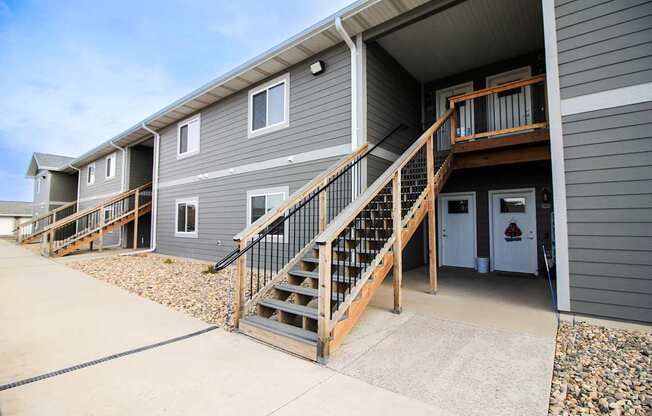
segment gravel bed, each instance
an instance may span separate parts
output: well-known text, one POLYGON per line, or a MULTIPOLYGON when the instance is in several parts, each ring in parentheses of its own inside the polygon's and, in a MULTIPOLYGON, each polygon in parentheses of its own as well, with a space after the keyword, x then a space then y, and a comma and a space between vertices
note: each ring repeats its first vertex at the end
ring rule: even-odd
POLYGON ((131 256, 114 256, 68 263, 69 266, 102 280, 154 301, 190 315, 211 324, 230 327, 228 319, 231 315, 229 310, 232 269, 227 269, 218 273, 207 273, 210 263, 186 259, 173 258, 152 254, 143 254, 131 256))
POLYGON ((640 331, 613 329, 582 323, 571 324, 561 322, 557 335, 555 361, 551 392, 549 415, 631 415, 652 416, 652 331, 640 331))

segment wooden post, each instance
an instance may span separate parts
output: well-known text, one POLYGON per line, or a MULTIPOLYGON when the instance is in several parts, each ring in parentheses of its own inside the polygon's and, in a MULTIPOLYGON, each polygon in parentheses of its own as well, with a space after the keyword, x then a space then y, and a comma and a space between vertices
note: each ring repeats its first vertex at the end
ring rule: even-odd
POLYGON ((54 229, 52 229, 46 233, 47 237, 47 255, 50 256, 51 256, 53 249, 54 233, 54 229))
MULTIPOLYGON (((235 287, 234 289, 235 293, 233 309, 233 319, 234 327, 238 328, 244 305, 245 293, 244 293, 246 269, 246 256, 242 255, 236 260, 235 281, 235 287)), ((238 247, 241 252, 246 248, 246 241, 242 241, 238 242, 238 247)))
POLYGON ((451 147, 455 144, 456 134, 457 134, 456 130, 457 128, 456 111, 455 103, 451 103, 451 108, 453 111, 450 116, 450 126, 451 132, 450 130, 451 140, 451 147))
POLYGON ((398 314, 402 312, 402 233, 401 190, 401 172, 399 168, 395 174, 392 181, 393 207, 393 232, 395 237, 393 245, 393 254, 394 258, 393 265, 393 281, 394 303, 394 313, 398 314))
POLYGON ((137 187, 135 194, 135 198, 134 219, 134 224, 133 229, 134 227, 133 244, 133 249, 136 250, 137 248, 138 234, 139 212, 139 190, 137 187))
MULTIPOLYGON (((328 190, 322 190, 319 195, 319 231, 320 233, 325 230, 328 223, 328 200, 327 196, 328 190)), ((323 181, 322 188, 327 182, 328 181, 323 181)))
POLYGON ((319 246, 319 281, 318 304, 318 348, 317 355, 321 362, 325 362, 329 355, 330 340, 331 296, 331 275, 332 271, 331 242, 319 246))
POLYGON ((437 240, 436 215, 435 203, 437 195, 437 187, 435 183, 435 173, 434 152, 433 135, 427 140, 427 169, 428 191, 427 201, 428 205, 428 253, 429 275, 430 284, 432 293, 435 294, 437 290, 437 246, 436 248, 437 240))
POLYGON ((105 220, 104 207, 104 205, 101 205, 99 211, 100 221, 99 234, 100 232, 99 245, 99 251, 102 252, 103 250, 103 246, 104 228, 103 230, 105 220))

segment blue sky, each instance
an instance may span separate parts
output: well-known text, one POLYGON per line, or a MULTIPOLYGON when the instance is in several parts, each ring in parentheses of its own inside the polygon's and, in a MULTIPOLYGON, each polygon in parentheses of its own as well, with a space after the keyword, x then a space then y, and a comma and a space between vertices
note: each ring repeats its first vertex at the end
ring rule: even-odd
POLYGON ((316 0, 162 1, 158 0, 94 2, 82 1, 18 1, 0 0, 0 200, 32 200, 32 183, 24 176, 32 152, 37 151, 77 156, 115 135, 178 98, 349 4, 353 0, 316 0))

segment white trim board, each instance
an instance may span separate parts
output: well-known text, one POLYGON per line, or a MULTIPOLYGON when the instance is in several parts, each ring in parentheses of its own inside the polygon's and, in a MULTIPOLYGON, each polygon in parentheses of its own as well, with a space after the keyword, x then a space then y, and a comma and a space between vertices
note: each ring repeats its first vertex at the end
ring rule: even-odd
POLYGON ((209 172, 177 179, 160 182, 158 186, 160 189, 197 182, 199 181, 252 172, 306 162, 312 161, 349 154, 351 150, 350 144, 344 144, 342 145, 301 153, 294 155, 267 160, 209 172))
POLYGON ((594 93, 575 97, 561 100, 561 112, 562 116, 575 114, 623 106, 637 104, 645 102, 652 101, 652 82, 648 83, 625 87, 594 93))
POLYGON ((559 78, 557 41, 554 0, 542 0, 545 46, 546 67, 547 73, 546 79, 548 103, 548 115, 551 155, 555 232, 555 248, 557 283, 557 293, 558 309, 565 311, 570 311, 569 258, 569 251, 567 217, 567 207, 563 140, 562 133, 561 104, 559 78))

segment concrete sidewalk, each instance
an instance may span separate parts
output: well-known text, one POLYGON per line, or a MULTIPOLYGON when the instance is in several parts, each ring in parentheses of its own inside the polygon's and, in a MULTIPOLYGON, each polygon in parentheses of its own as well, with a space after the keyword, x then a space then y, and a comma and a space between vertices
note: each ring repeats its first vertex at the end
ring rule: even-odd
MULTIPOLYGON (((401 413, 415 415, 438 415, 449 414, 435 407, 259 344, 245 337, 218 329, 203 334, 28 384, 0 391, 0 415, 84 414, 103 415, 126 414, 148 414, 291 415, 362 414, 391 415, 401 413)), ((114 354, 189 334, 208 327, 205 323, 142 298, 27 251, 8 242, 0 241, 0 386, 114 354)))

